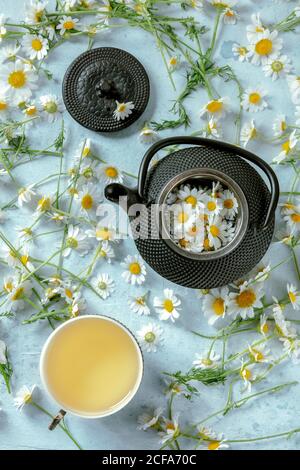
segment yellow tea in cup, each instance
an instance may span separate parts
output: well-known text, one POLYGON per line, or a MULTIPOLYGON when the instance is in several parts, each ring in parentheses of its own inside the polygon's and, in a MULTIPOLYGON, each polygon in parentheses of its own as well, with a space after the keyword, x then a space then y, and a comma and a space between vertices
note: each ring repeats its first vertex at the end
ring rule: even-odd
POLYGON ((94 418, 108 415, 117 411, 127 404, 137 391, 142 377, 143 363, 140 349, 135 339, 129 331, 119 323, 107 317, 92 315, 86 315, 66 322, 51 334, 42 351, 40 366, 42 380, 49 393, 61 407, 70 412, 81 416, 94 418))

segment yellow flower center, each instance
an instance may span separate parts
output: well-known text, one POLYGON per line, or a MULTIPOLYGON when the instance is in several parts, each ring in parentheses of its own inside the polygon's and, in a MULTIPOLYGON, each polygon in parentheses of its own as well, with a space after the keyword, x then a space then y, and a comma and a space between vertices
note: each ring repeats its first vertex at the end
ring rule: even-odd
POLYGON ((68 20, 64 22, 63 25, 64 29, 67 30, 73 29, 75 28, 75 24, 73 20, 68 20))
POLYGON ((220 445, 220 441, 216 440, 212 440, 214 441, 210 441, 208 445, 208 450, 216 450, 218 449, 220 445))
POLYGON ((209 201, 207 204, 207 209, 210 211, 214 211, 216 208, 216 203, 213 201, 209 201))
POLYGON ((27 263, 29 259, 29 255, 27 254, 25 254, 21 256, 20 259, 21 263, 26 266, 27 263))
POLYGON ((39 210, 44 212, 49 210, 51 207, 51 203, 50 198, 46 197, 42 197, 38 202, 38 206, 39 210))
POLYGON ((66 241, 66 245, 71 248, 76 249, 78 246, 78 241, 73 237, 68 237, 66 241))
POLYGON ((220 232, 219 228, 215 225, 211 225, 210 228, 210 232, 213 237, 218 237, 220 233, 220 232))
POLYGON ((214 100, 210 102, 206 105, 207 112, 208 110, 211 113, 216 113, 221 111, 223 107, 223 103, 222 102, 217 100, 214 100))
POLYGON ((210 366, 214 363, 213 362, 211 359, 207 358, 203 358, 202 360, 201 358, 201 363, 206 366, 210 366))
POLYGON ((291 291, 289 291, 288 294, 289 298, 292 303, 296 302, 297 298, 296 294, 295 294, 291 291))
POLYGON ((225 13, 225 16, 230 17, 234 17, 234 11, 230 9, 227 9, 225 13))
POLYGON ((252 347, 250 352, 256 362, 262 362, 264 359, 264 354, 260 351, 257 350, 253 348, 252 347))
POLYGON ((269 331, 269 327, 267 323, 263 323, 265 324, 262 324, 261 328, 261 332, 265 334, 267 334, 269 331))
POLYGON ((203 246, 205 251, 209 251, 211 248, 210 243, 208 238, 205 238, 203 242, 203 246))
POLYGON ((141 272, 141 268, 139 263, 137 262, 132 262, 129 266, 129 270, 131 274, 136 275, 140 274, 141 272))
POLYGON ((86 210, 90 210, 93 206, 93 198, 90 194, 86 194, 82 197, 81 204, 82 208, 86 210))
POLYGON ((152 332, 147 332, 144 338, 146 342, 150 343, 154 342, 156 337, 154 333, 152 332))
POLYGON ((240 308, 246 308, 251 307, 254 303, 256 299, 256 297, 255 292, 251 289, 247 289, 245 290, 236 296, 236 302, 240 308))
POLYGON ((18 71, 11 72, 8 78, 8 82, 12 88, 22 88, 26 83, 26 75, 24 71, 20 70, 18 71))
POLYGON ((171 313, 174 309, 174 307, 173 302, 169 299, 165 299, 163 305, 165 310, 169 313, 171 313))
POLYGON ((219 316, 223 315, 224 311, 224 301, 223 299, 219 297, 214 300, 212 306, 214 313, 218 316, 219 316))
POLYGON ((24 292, 24 288, 22 287, 18 287, 20 288, 17 288, 15 292, 11 298, 12 301, 16 301, 20 299, 23 296, 24 292))
POLYGON ((41 21, 44 11, 45 10, 39 10, 35 12, 34 16, 35 20, 37 23, 41 21))
POLYGON ((185 198, 185 202, 192 205, 193 207, 196 206, 197 202, 197 201, 196 197, 195 197, 191 195, 190 195, 185 198))
POLYGON ((53 101, 51 101, 47 102, 44 106, 44 110, 49 113, 52 114, 57 112, 58 108, 57 103, 53 101))
POLYGON ((243 368, 240 373, 243 379, 247 380, 247 381, 251 380, 252 376, 252 374, 250 370, 245 368, 243 368))
POLYGON ((291 149, 290 144, 290 142, 288 141, 284 142, 282 145, 282 149, 285 153, 289 153, 291 149))
POLYGON ((264 32, 264 28, 260 26, 256 26, 255 31, 258 32, 264 32))
POLYGON ((65 288, 65 292, 64 290, 66 296, 71 299, 73 298, 73 293, 71 289, 67 288, 65 288))
POLYGON ((232 209, 234 205, 233 200, 231 199, 225 199, 223 203, 224 207, 227 209, 232 209))
POLYGON ((278 60, 277 60, 273 62, 272 61, 271 67, 273 71, 277 73, 283 70, 284 66, 282 62, 278 60))
POLYGON ((36 114, 37 110, 36 106, 30 106, 28 107, 27 107, 25 111, 26 115, 30 116, 34 116, 36 114))
POLYGON ((255 52, 258 54, 263 56, 271 53, 273 48, 273 44, 271 40, 269 39, 262 39, 256 43, 255 48, 255 52))
POLYGON ((12 282, 10 281, 9 281, 4 284, 4 288, 7 292, 11 292, 12 291, 14 287, 12 282))
POLYGON ((241 56, 245 56, 247 51, 246 47, 240 47, 238 48, 238 52, 241 56))
POLYGON ((104 240, 109 240, 111 237, 111 231, 106 227, 102 227, 97 229, 96 230, 96 237, 101 239, 104 240))
POLYGON ((166 429, 169 430, 174 431, 175 429, 175 425, 171 422, 170 422, 166 424, 166 429))
POLYGON ((34 51, 39 51, 41 50, 43 46, 41 40, 37 38, 34 38, 31 43, 32 49, 36 50, 34 51))
POLYGON ((89 147, 85 147, 82 153, 83 157, 87 157, 90 153, 90 149, 91 150, 89 147))
POLYGON ((281 131, 285 131, 287 129, 287 125, 285 121, 281 121, 280 123, 280 127, 281 131))
POLYGON ((114 167, 107 167, 105 170, 105 174, 110 178, 116 178, 118 176, 118 172, 116 168, 114 167))
POLYGON ((300 223, 300 214, 295 213, 291 215, 291 218, 294 223, 300 223))
POLYGON ((179 223, 183 223, 187 222, 187 221, 189 217, 187 213, 183 211, 181 212, 179 212, 177 216, 177 219, 179 223))
POLYGON ((185 239, 184 238, 179 240, 179 245, 184 248, 185 248, 187 247, 189 242, 185 239))
POLYGON ((6 110, 8 106, 6 105, 8 104, 2 101, 0 101, 0 111, 2 111, 6 110))
POLYGON ((126 106, 125 103, 123 103, 118 106, 118 111, 120 112, 124 112, 126 110, 126 106))
POLYGON ((169 64, 173 66, 175 66, 177 63, 177 58, 175 57, 171 57, 169 61, 169 64))
POLYGON ((251 104, 255 104, 256 105, 260 102, 261 98, 260 94, 256 92, 254 92, 249 95, 249 101, 251 104))

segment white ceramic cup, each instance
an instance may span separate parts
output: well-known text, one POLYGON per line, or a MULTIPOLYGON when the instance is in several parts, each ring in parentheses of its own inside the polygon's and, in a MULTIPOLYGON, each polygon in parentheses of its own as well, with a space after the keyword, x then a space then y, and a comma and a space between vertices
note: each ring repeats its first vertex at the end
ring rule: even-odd
POLYGON ((49 427, 49 429, 53 429, 63 417, 66 412, 84 418, 91 419, 95 419, 111 415, 125 407, 132 399, 136 393, 140 385, 143 374, 143 356, 139 345, 133 334, 121 323, 109 317, 101 315, 85 315, 71 319, 62 324, 51 333, 43 347, 40 358, 40 375, 43 387, 51 398, 62 408, 59 413, 49 427), (87 319, 91 319, 92 318, 99 319, 112 322, 125 332, 132 341, 137 351, 139 365, 138 368, 138 372, 135 384, 133 388, 126 398, 114 407, 102 412, 98 414, 86 414, 69 409, 55 398, 51 393, 48 383, 47 375, 45 366, 47 353, 49 348, 57 334, 63 330, 68 328, 71 323, 76 322, 83 322, 87 319))

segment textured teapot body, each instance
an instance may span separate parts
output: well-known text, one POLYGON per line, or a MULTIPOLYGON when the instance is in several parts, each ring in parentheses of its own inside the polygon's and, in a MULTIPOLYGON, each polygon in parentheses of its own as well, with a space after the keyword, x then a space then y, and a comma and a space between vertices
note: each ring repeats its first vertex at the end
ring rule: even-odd
MULTIPOLYGON (((107 198, 116 202, 119 195, 126 196, 133 203, 140 202, 145 204, 145 210, 137 217, 130 218, 135 232, 140 235, 134 240, 141 255, 152 268, 166 279, 183 286, 200 289, 220 287, 241 278, 255 266, 263 257, 271 242, 274 229, 274 213, 278 198, 278 183, 276 177, 266 164, 259 159, 262 168, 266 167, 268 177, 271 182, 271 192, 255 168, 238 155, 246 151, 234 146, 204 139, 187 139, 187 143, 197 143, 196 147, 185 148, 172 153, 163 158, 147 172, 149 162, 155 147, 146 154, 142 163, 139 178, 139 189, 131 190, 120 185, 111 185, 106 188, 106 194, 107 198), (244 212, 248 213, 244 220, 244 230, 234 247, 228 253, 212 256, 188 257, 178 250, 166 239, 162 237, 161 228, 152 206, 160 204, 161 196, 169 182, 187 173, 192 176, 200 169, 209 169, 211 174, 222 175, 237 186, 244 197, 244 212)), ((171 144, 175 139, 168 139, 164 142, 171 144)), ((184 143, 186 138, 175 138, 184 143)))

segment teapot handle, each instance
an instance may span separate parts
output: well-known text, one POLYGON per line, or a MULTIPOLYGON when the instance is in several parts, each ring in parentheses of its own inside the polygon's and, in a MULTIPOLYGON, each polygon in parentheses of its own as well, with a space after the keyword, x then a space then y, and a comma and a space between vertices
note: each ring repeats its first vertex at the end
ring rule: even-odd
POLYGON ((160 140, 151 146, 144 156, 140 168, 138 178, 138 194, 143 200, 144 196, 144 190, 149 164, 154 155, 161 149, 171 145, 182 144, 191 144, 210 147, 219 150, 226 150, 234 153, 257 165, 261 169, 262 169, 268 178, 270 184, 271 198, 264 223, 261 228, 265 229, 271 221, 274 215, 278 203, 279 195, 279 184, 276 175, 271 167, 263 160, 256 155, 249 151, 236 145, 225 142, 199 137, 180 136, 160 140))

